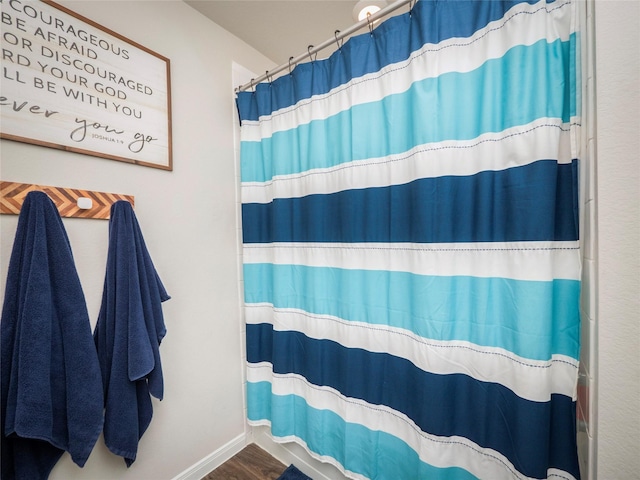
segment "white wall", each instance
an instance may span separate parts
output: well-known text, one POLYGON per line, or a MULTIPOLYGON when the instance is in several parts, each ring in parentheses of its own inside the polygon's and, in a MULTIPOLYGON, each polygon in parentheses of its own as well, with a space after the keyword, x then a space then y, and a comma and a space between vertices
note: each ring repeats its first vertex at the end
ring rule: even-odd
POLYGON ((598 350, 597 371, 598 395, 596 429, 597 453, 597 479, 608 480, 640 478, 640 208, 640 1, 609 1, 595 0, 596 68, 595 72, 597 117, 596 137, 597 159, 597 284, 598 288, 597 305, 598 350))
MULTIPOLYGON (((165 399, 161 402, 154 400, 154 419, 140 443, 137 461, 127 470, 122 459, 108 452, 101 437, 84 469, 79 469, 66 454, 53 470, 50 479, 124 479, 159 480, 172 478, 244 433, 241 344, 237 257, 236 179, 234 165, 232 60, 261 73, 274 64, 181 1, 126 2, 82 1, 59 1, 63 5, 170 59, 172 80, 174 172, 165 171, 10 141, 1 141, 0 177, 4 180, 130 194, 135 196, 137 216, 157 270, 172 298, 163 305, 168 332, 161 347, 165 381, 165 399)), ((108 221, 98 220, 64 219, 94 325, 98 314, 106 258, 108 221)), ((0 256, 0 289, 3 295, 6 274, 18 216, 0 216, 1 239, 0 256)))

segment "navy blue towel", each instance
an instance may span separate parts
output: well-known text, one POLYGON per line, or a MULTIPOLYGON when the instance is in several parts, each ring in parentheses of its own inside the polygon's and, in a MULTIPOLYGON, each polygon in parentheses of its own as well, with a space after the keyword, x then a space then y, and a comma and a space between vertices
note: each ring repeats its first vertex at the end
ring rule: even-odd
POLYGON ((163 377, 159 349, 160 344, 166 332, 161 303, 170 298, 158 276, 147 249, 138 223, 131 205, 125 201, 118 201, 112 205, 109 227, 109 244, 105 280, 101 306, 94 336, 100 364, 105 395, 105 413, 104 436, 107 447, 115 454, 123 457, 128 467, 135 461, 140 439, 151 422, 153 411, 150 395, 163 400, 163 377))
POLYGON ((67 235, 56 207, 46 193, 33 191, 27 195, 22 205, 9 266, 0 329, 1 357, 1 405, 0 420, 2 444, 1 453, 2 479, 34 480, 46 478, 66 450, 77 465, 84 466, 102 429, 103 421, 103 396, 98 359, 92 335, 85 299, 77 273, 67 235))
POLYGON ((312 480, 310 477, 303 473, 292 464, 276 479, 279 480, 312 480))

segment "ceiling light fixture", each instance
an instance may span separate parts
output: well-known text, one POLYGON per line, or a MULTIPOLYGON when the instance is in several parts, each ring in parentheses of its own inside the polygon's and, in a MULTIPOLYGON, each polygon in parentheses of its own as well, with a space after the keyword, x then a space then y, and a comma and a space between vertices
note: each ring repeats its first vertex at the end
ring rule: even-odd
POLYGON ((374 14, 386 6, 387 6, 387 2, 383 0, 360 0, 355 6, 353 10, 353 16, 354 20, 358 22, 364 20, 370 15, 374 14))

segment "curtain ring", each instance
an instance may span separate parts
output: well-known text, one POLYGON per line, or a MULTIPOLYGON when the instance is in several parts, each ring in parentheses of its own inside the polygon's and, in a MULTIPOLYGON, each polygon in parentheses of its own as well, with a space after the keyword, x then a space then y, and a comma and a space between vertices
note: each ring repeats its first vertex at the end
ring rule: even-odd
POLYGON ((311 50, 313 47, 313 45, 309 45, 308 48, 308 54, 311 61, 312 62, 314 62, 317 58, 317 52, 315 53, 315 57, 312 58, 311 54, 311 50))
POLYGON ((334 35, 336 41, 337 47, 338 45, 338 50, 341 50, 344 42, 344 38, 342 38, 342 42, 340 42, 338 38, 338 34, 340 33, 340 30, 335 30, 334 35))
POLYGON ((411 19, 413 7, 415 6, 415 0, 409 0, 409 16, 411 19))
POLYGON ((254 80, 256 79, 252 78, 251 77, 250 83, 250 87, 248 88, 253 89, 254 93, 255 91, 254 84, 254 80))
POLYGON ((292 72, 291 61, 295 58, 292 56, 290 57, 289 58, 289 73, 291 76, 292 72))
POLYGON ((367 21, 371 37, 372 35, 373 37, 373 23, 370 18, 371 17, 371 13, 369 11, 367 14, 367 21))
POLYGON ((265 73, 265 76, 270 85, 272 84, 272 80, 273 80, 272 76, 269 76, 269 71, 268 69, 265 73))

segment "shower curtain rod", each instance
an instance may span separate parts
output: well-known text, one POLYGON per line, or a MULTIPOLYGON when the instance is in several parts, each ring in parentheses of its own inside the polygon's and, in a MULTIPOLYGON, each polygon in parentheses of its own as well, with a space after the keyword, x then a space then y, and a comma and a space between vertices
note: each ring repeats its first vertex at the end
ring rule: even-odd
POLYGON ((249 82, 236 88, 236 92, 240 92, 245 91, 259 83, 286 69, 290 69, 292 65, 295 65, 306 58, 316 53, 348 36, 366 26, 372 26, 373 22, 383 17, 396 10, 407 3, 411 3, 418 0, 397 0, 397 1, 374 13, 343 31, 336 30, 334 37, 327 40, 314 48, 311 44, 306 53, 301 54, 296 57, 291 57, 287 63, 278 66, 255 79, 253 79, 249 82))

